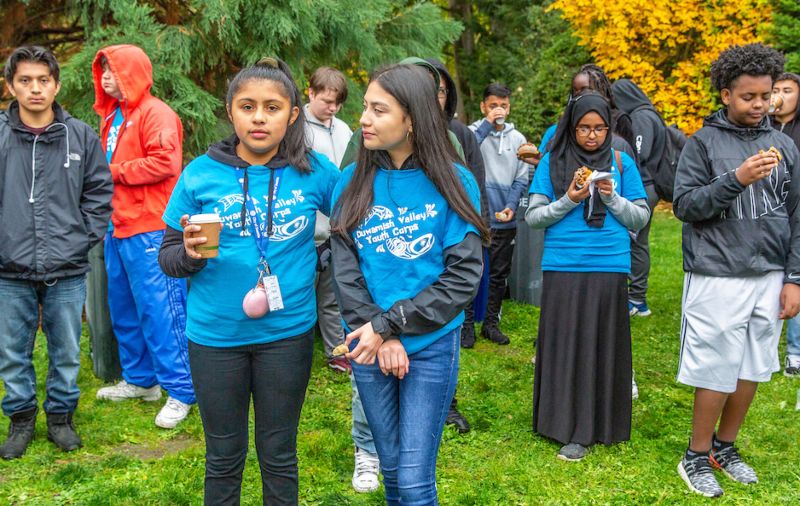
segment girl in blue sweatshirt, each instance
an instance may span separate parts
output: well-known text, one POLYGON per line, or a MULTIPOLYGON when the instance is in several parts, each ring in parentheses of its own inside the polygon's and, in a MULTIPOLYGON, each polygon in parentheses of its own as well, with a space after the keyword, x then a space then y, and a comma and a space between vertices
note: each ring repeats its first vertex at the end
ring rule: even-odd
POLYGON ((473 298, 482 272, 482 241, 489 233, 479 213, 479 189, 470 172, 458 164, 459 159, 446 134, 447 129, 437 101, 434 82, 425 70, 413 65, 398 65, 376 72, 366 92, 361 123, 363 140, 355 163, 346 168, 335 191, 332 242, 334 273, 340 308, 349 333, 347 339, 356 382, 379 455, 387 504, 437 504, 435 477, 436 458, 446 416, 455 389, 458 369, 460 332, 464 308, 473 298))
POLYGON ((236 134, 210 147, 207 153, 189 164, 180 177, 163 216, 168 228, 160 254, 161 267, 170 275, 191 278, 186 321, 190 365, 206 439, 205 504, 238 504, 248 445, 248 415, 251 398, 254 404, 256 448, 261 469, 265 504, 298 504, 297 427, 310 373, 314 324, 316 320, 314 288, 316 253, 313 238, 317 210, 329 215, 331 194, 340 173, 326 158, 310 151, 305 142, 301 97, 286 64, 271 57, 240 71, 230 83, 225 103, 236 134), (201 259, 196 247, 206 242, 207 237, 192 237, 201 227, 186 224, 190 214, 218 214, 222 228, 217 258, 201 259))
POLYGON ((542 158, 531 186, 526 221, 531 226, 545 229, 544 252, 542 260, 543 288, 534 384, 533 431, 562 443, 559 458, 572 461, 582 459, 596 442, 607 444, 628 440, 630 434, 631 406, 631 342, 626 290, 627 275, 630 270, 630 245, 628 229, 637 230, 647 222, 649 216, 644 189, 634 160, 611 148, 613 124, 611 106, 603 96, 594 92, 586 92, 570 101, 559 123, 551 151, 542 158), (600 176, 595 182, 585 181, 583 169, 590 169, 600 176))

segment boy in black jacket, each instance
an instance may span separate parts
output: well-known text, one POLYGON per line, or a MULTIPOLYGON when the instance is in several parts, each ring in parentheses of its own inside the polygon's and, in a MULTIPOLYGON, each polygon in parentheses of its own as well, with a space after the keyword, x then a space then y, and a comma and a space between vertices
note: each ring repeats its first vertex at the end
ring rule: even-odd
POLYGON ((9 459, 21 457, 33 438, 38 408, 32 354, 40 317, 47 341, 49 367, 43 408, 46 413, 49 439, 64 451, 73 451, 82 445, 72 421, 79 397, 77 381, 80 362, 81 317, 86 295, 86 274, 89 269, 87 252, 103 238, 111 214, 112 178, 97 136, 89 126, 66 113, 54 100, 60 88, 59 66, 53 54, 42 47, 26 46, 13 50, 4 70, 7 87, 15 99, 5 112, 0 113, 0 299, 0 371, 5 387, 2 410, 11 420, 7 439, 0 449, 0 458, 9 459))
MULTIPOLYGON (((791 137, 795 143, 800 149, 800 75, 792 73, 783 73, 774 84, 770 110, 773 128, 791 137)), ((800 317, 795 317, 787 322, 786 338, 787 342, 784 375, 791 378, 800 378, 800 317)))
POLYGON ((718 89, 725 107, 705 119, 704 127, 691 137, 683 150, 677 170, 673 205, 676 216, 683 221, 683 248, 685 277, 678 382, 695 387, 692 433, 688 448, 677 470, 692 491, 714 498, 723 493, 712 471, 712 466, 720 469, 733 480, 747 484, 757 483, 756 472, 742 461, 734 442, 760 382, 769 381, 772 373, 780 370, 777 351, 783 319, 794 317, 800 308, 800 214, 797 209, 800 192, 800 153, 790 138, 771 128, 767 114, 773 83, 783 70, 783 56, 760 43, 727 48, 711 66, 711 82, 718 89))

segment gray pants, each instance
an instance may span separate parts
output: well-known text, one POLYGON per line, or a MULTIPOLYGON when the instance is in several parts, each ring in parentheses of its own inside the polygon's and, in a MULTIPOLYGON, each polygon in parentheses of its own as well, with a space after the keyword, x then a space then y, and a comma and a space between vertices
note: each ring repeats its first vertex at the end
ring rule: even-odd
POLYGON ((353 374, 351 372, 350 377, 352 392, 352 417, 353 421, 351 435, 355 446, 373 455, 377 453, 372 433, 368 423, 353 374))
POLYGON ((644 187, 647 195, 647 203, 651 213, 650 221, 637 233, 635 239, 631 239, 631 273, 629 277, 628 299, 640 303, 646 302, 648 283, 648 279, 650 268, 649 233, 652 220, 652 213, 659 199, 652 184, 649 184, 644 187))
POLYGON ((337 346, 344 342, 344 334, 341 322, 341 318, 333 287, 332 269, 329 265, 326 269, 321 272, 317 273, 316 287, 318 325, 323 342, 325 355, 328 360, 332 358, 332 350, 337 346))

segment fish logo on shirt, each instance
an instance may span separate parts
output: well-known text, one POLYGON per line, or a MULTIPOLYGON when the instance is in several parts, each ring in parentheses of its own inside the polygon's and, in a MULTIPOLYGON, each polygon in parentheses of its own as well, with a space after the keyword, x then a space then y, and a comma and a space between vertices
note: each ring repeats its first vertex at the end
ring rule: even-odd
POLYGON ((432 233, 428 233, 410 242, 401 237, 397 237, 391 238, 386 241, 386 245, 390 252, 395 256, 402 259, 412 260, 418 258, 426 253, 433 247, 435 240, 432 233))
POLYGON ((244 202, 242 194, 233 194, 223 197, 217 201, 223 205, 223 212, 227 211, 230 207, 236 204, 241 204, 244 202))
POLYGON ((376 216, 382 220, 390 219, 394 217, 394 213, 389 209, 383 206, 373 206, 370 212, 364 220, 364 224, 368 223, 372 218, 376 216))
POLYGON ((306 216, 299 216, 299 217, 285 224, 276 225, 270 238, 270 240, 279 242, 288 240, 300 234, 307 226, 309 221, 306 216))

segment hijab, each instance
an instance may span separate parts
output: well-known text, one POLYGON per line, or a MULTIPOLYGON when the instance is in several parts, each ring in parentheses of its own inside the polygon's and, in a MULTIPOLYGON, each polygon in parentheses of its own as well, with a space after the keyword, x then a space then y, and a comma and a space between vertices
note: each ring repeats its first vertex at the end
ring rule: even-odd
MULTIPOLYGON (((556 199, 561 198, 568 190, 576 170, 584 166, 594 171, 608 172, 612 165, 613 155, 611 150, 613 126, 611 106, 603 96, 595 92, 586 92, 570 100, 559 122, 553 141, 550 162, 550 177, 556 199), (582 118, 591 111, 597 113, 609 128, 604 141, 595 151, 587 151, 578 144, 576 129, 582 118)), ((606 208, 596 191, 584 204, 584 217, 589 227, 602 228, 606 215, 606 208)))

